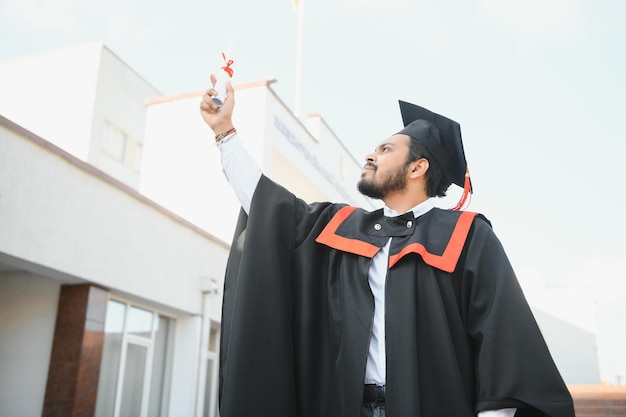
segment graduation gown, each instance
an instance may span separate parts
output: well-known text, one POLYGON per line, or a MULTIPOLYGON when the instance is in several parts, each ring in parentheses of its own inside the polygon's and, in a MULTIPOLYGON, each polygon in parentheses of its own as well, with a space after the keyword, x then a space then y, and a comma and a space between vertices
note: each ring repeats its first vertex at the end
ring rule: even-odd
POLYGON ((220 360, 220 417, 266 416, 279 417, 360 417, 364 377, 374 313, 374 302, 367 278, 373 255, 392 237, 386 288, 386 417, 475 417, 479 411, 515 407, 522 416, 574 417, 572 399, 556 368, 504 252, 487 219, 474 213, 434 209, 416 219, 411 215, 385 219, 381 210, 369 212, 354 207, 327 203, 307 204, 263 175, 255 191, 248 217, 242 210, 228 260, 224 290, 220 360))

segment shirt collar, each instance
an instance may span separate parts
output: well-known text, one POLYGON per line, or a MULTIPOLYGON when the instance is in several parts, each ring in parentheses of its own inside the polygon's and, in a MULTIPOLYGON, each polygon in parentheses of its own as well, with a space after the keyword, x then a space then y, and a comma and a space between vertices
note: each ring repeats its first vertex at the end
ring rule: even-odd
MULTIPOLYGON (((431 210, 434 206, 434 202, 432 198, 428 198, 428 199, 420 203, 407 212, 412 211, 415 218, 416 218, 426 213, 431 210)), ((384 216, 389 217, 395 217, 399 215, 396 211, 390 208, 385 205, 383 208, 384 216)))

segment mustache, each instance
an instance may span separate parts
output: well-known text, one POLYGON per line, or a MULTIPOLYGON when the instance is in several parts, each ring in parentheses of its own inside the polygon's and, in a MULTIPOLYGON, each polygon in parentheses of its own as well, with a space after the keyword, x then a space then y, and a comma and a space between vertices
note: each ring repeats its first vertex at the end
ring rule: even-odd
POLYGON ((370 162, 367 162, 364 166, 363 168, 365 169, 366 168, 371 168, 375 170, 375 171, 377 170, 377 166, 374 164, 370 162))

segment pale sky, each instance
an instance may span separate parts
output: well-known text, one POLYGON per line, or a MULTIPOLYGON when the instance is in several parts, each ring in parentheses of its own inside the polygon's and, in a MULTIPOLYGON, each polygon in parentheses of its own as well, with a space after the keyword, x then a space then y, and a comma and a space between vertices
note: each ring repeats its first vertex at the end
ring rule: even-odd
MULTIPOLYGON (((597 302, 598 338, 609 345, 626 349, 626 325, 620 324, 626 314, 626 193, 620 189, 625 177, 626 138, 622 128, 626 112, 626 0, 385 0, 300 0, 304 7, 302 114, 319 113, 359 161, 381 140, 402 129, 397 100, 409 100, 460 122, 475 193, 470 209, 484 213, 491 220, 522 282, 528 286, 589 287, 597 302)), ((86 3, 69 0, 1 0, 0 5, 0 60, 93 41, 102 42, 164 95, 203 90, 209 86, 209 75, 222 65, 220 53, 237 37, 239 44, 234 83, 276 78, 278 82, 272 86, 289 107, 294 105, 297 13, 289 0, 168 1, 156 0, 94 0, 86 3)), ((621 374, 626 381, 626 359, 612 367, 602 364, 604 374, 621 374)))

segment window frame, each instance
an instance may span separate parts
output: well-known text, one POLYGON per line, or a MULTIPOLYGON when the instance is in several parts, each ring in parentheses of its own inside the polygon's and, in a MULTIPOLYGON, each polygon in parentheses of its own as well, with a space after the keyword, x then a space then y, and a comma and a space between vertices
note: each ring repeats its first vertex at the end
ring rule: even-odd
MULTIPOLYGON (((113 400, 113 417, 120 417, 124 390, 124 379, 126 371, 127 352, 130 344, 147 348, 144 366, 145 366, 141 391, 141 407, 139 417, 147 417, 150 410, 150 400, 153 366, 156 338, 159 322, 161 316, 171 320, 170 324, 175 327, 176 317, 157 308, 111 295, 107 301, 107 310, 109 302, 115 302, 124 305, 124 309, 119 363, 115 380, 115 394, 113 400), (148 337, 132 333, 129 329, 129 314, 132 308, 144 310, 151 313, 150 336, 148 337)), ((163 386, 167 387, 166 395, 170 395, 171 372, 164 371, 164 378, 170 378, 163 386)), ((169 410, 161 407, 160 417, 165 417, 169 416, 169 410)), ((165 362, 165 367, 174 365, 170 362, 165 362)), ((175 338, 175 332, 167 337, 175 338)), ((167 345, 172 345, 171 341, 167 341, 167 345)), ((160 403, 163 404, 163 399, 159 399, 160 403)), ((171 356, 174 352, 167 352, 171 356)), ((172 327, 169 331, 176 328, 172 327)))

